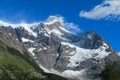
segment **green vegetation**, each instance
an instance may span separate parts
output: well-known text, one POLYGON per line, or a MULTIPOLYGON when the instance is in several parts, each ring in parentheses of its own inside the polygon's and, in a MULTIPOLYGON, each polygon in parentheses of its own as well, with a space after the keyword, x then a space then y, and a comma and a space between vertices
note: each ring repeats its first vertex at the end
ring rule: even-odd
POLYGON ((120 80, 120 63, 116 62, 112 64, 106 66, 106 68, 102 73, 102 80, 120 80))
POLYGON ((40 67, 39 69, 38 67, 35 63, 33 59, 32 61, 32 57, 31 59, 30 57, 20 53, 20 52, 13 48, 7 47, 4 43, 0 42, 0 80, 41 80, 46 78, 41 74, 37 71, 40 71, 40 67))
POLYGON ((41 76, 36 76, 36 73, 31 73, 27 71, 25 71, 21 68, 15 65, 7 64, 6 65, 0 66, 0 71, 1 69, 0 73, 1 72, 0 76, 1 74, 0 79, 1 80, 46 80, 39 77, 41 76))
POLYGON ((24 52, 24 54, 22 54, 17 50, 13 48, 9 47, 0 41, 0 80, 66 80, 66 79, 56 75, 45 73, 43 72, 35 62, 29 55, 27 52, 24 52))

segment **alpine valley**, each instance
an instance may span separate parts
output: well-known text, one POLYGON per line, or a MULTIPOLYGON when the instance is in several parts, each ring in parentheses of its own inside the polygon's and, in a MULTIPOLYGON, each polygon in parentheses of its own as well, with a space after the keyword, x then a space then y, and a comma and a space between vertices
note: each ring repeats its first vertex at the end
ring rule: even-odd
MULTIPOLYGON (((13 24, 2 21, 0 21, 0 63, 1 61, 0 68, 0 75, 4 75, 0 78, 0 80, 66 80, 66 79, 71 80, 106 80, 102 77, 106 76, 105 71, 109 65, 117 64, 120 62, 120 58, 117 53, 117 52, 113 50, 109 43, 102 38, 97 32, 93 31, 89 31, 84 33, 80 36, 79 36, 67 29, 66 28, 66 24, 68 24, 61 17, 55 16, 50 16, 47 20, 42 22, 30 24, 23 23, 19 24, 13 24), (6 79, 5 75, 7 75, 9 79, 6 79), (21 78, 19 79, 18 79, 17 75, 21 78), (5 74, 2 73, 4 72, 5 74)), ((105 79, 108 80, 113 80, 111 79, 105 79)), ((120 78, 118 79, 115 80, 120 80, 120 78)))

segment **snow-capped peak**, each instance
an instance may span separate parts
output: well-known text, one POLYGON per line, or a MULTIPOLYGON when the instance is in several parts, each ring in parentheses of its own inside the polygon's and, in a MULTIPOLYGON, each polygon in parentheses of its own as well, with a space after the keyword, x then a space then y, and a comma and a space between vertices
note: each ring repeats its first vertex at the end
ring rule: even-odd
MULTIPOLYGON (((50 29, 52 25, 58 25, 57 27, 59 27, 63 29, 65 29, 63 30, 68 32, 76 35, 76 34, 81 32, 81 30, 78 25, 75 24, 70 22, 67 22, 64 17, 60 16, 49 16, 47 20, 44 22, 42 23, 45 25, 50 27, 50 29)), ((55 27, 57 26, 53 26, 55 27)))
POLYGON ((7 22, 3 22, 5 21, 0 20, 0 26, 9 27, 9 26, 13 28, 16 28, 21 27, 28 31, 30 34, 36 37, 37 35, 38 34, 34 32, 30 29, 34 26, 34 27, 40 24, 38 22, 36 23, 31 23, 33 24, 24 23, 14 24, 7 22))
MULTIPOLYGON (((64 36, 67 36, 66 35, 67 34, 68 34, 67 37, 69 35, 76 35, 73 33, 78 33, 72 29, 70 28, 73 27, 75 29, 79 29, 74 27, 76 26, 72 23, 69 23, 64 20, 64 17, 58 16, 51 16, 45 21, 44 21, 33 23, 27 24, 29 23, 19 23, 15 24, 7 22, 0 20, 0 26, 8 27, 15 28, 19 28, 19 27, 26 30, 29 34, 34 36, 37 37, 37 34, 41 34, 42 33, 43 34, 44 32, 46 36, 50 36, 51 34, 52 33, 56 35, 62 39, 63 39, 63 35, 64 36)), ((65 37, 64 37, 64 38, 66 41, 67 39, 66 40, 65 37)))
POLYGON ((0 20, 0 26, 10 26, 14 28, 19 27, 25 27, 23 26, 27 27, 31 27, 37 25, 39 25, 39 22, 29 24, 27 23, 21 22, 23 23, 14 24, 0 20))
POLYGON ((44 24, 49 25, 51 25, 57 22, 59 22, 61 24, 65 23, 64 22, 64 21, 63 17, 57 16, 50 16, 46 21, 45 23, 44 21, 44 24))
MULTIPOLYGON (((51 34, 52 33, 56 35, 61 39, 63 40, 63 38, 65 39, 65 37, 62 36, 65 36, 65 34, 73 34, 73 33, 66 29, 64 26, 66 24, 64 18, 60 16, 50 16, 45 22, 41 22, 44 24, 41 26, 45 26, 40 28, 43 28, 41 29, 40 29, 39 33, 45 33, 46 36, 50 36, 51 34), (42 32, 40 31, 43 30, 42 32)), ((66 39, 66 40, 67 40, 68 39, 66 39)))

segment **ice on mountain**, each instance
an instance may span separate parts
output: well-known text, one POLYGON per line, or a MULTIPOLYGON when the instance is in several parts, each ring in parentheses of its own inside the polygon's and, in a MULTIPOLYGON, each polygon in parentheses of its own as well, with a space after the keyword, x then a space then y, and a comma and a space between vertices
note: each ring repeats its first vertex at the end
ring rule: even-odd
POLYGON ((89 34, 88 33, 87 38, 92 39, 93 37, 93 35, 89 34))
POLYGON ((34 31, 30 28, 32 27, 39 24, 40 23, 35 23, 29 24, 25 23, 15 24, 9 23, 2 21, 0 21, 0 26, 2 26, 9 27, 9 26, 13 28, 18 28, 19 27, 24 28, 27 32, 28 30, 29 34, 34 36, 37 37, 37 33, 33 32, 34 31))
POLYGON ((75 55, 69 57, 71 58, 69 59, 70 63, 66 66, 71 67, 72 67, 72 68, 80 65, 75 63, 80 62, 81 62, 85 60, 90 58, 94 58, 98 59, 101 58, 105 58, 103 57, 110 55, 108 54, 110 53, 105 51, 106 47, 102 46, 101 46, 97 49, 91 49, 93 50, 81 48, 71 44, 70 43, 62 42, 63 45, 67 45, 72 48, 75 48, 75 51, 70 53, 75 55), (97 56, 96 54, 97 52, 97 56))

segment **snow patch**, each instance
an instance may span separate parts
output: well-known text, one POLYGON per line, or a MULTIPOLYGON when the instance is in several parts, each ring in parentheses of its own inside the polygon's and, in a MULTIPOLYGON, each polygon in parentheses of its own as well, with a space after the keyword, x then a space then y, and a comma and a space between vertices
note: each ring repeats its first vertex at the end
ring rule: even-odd
POLYGON ((38 52, 42 50, 44 50, 40 48, 38 51, 38 52))
POLYGON ((44 48, 40 48, 38 51, 38 52, 42 50, 46 50, 48 48, 46 47, 42 47, 44 48))
POLYGON ((107 50, 109 47, 106 43, 103 43, 103 46, 106 47, 107 50))
POLYGON ((33 52, 36 48, 31 47, 31 48, 28 49, 29 53, 30 51, 32 55, 35 56, 35 53, 33 52))
POLYGON ((37 37, 37 33, 34 32, 30 29, 34 27, 32 26, 36 26, 40 24, 39 23, 35 23, 29 24, 26 23, 14 24, 6 22, 0 20, 0 26, 4 26, 7 27, 11 26, 13 28, 17 28, 21 27, 28 31, 30 35, 32 35, 36 37, 37 37))
POLYGON ((33 43, 35 41, 28 39, 27 39, 23 37, 22 40, 22 42, 29 42, 33 43))
POLYGON ((52 32, 60 36, 64 34, 62 33, 57 29, 54 29, 49 32, 52 33, 52 32))
POLYGON ((51 71, 39 64, 40 67, 44 72, 49 73, 53 73, 51 71))
POLYGON ((42 48, 45 50, 48 48, 44 47, 42 48))
POLYGON ((90 39, 92 39, 93 35, 89 34, 86 36, 90 39))
POLYGON ((47 20, 47 21, 43 23, 46 25, 51 25, 57 22, 60 22, 62 25, 64 21, 63 18, 63 17, 58 16, 60 17, 54 16, 50 16, 47 20))
POLYGON ((60 27, 61 31, 62 29, 63 31, 69 33, 73 33, 71 32, 66 29, 62 27, 60 27))
POLYGON ((66 69, 63 73, 62 71, 62 74, 64 77, 73 79, 77 77, 80 77, 83 73, 85 70, 84 68, 83 70, 79 71, 67 70, 66 69))
POLYGON ((11 36, 13 34, 9 33, 7 33, 11 36))
POLYGON ((47 37, 51 37, 50 36, 49 34, 45 32, 45 34, 43 34, 47 37))

